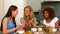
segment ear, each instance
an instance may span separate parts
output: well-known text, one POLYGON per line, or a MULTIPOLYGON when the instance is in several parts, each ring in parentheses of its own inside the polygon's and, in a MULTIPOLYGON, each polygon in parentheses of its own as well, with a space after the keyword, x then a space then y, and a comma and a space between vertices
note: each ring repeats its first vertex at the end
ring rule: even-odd
POLYGON ((14 12, 12 9, 12 14, 14 12))

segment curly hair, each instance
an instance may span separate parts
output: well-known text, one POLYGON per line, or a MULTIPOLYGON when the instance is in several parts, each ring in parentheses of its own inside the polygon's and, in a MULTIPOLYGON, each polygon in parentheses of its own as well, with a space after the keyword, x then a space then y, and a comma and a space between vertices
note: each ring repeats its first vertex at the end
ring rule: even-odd
POLYGON ((43 17, 45 18, 44 14, 46 10, 49 14, 49 17, 47 18, 53 19, 56 15, 55 14, 55 10, 51 7, 47 7, 43 9, 43 17))

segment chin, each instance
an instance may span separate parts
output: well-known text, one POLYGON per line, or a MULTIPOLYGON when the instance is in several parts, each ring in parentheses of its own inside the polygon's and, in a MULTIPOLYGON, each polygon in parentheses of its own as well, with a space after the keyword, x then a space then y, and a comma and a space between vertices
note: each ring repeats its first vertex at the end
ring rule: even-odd
POLYGON ((27 14, 26 16, 28 16, 27 14))
POLYGON ((15 15, 14 17, 16 17, 15 15))
POLYGON ((44 17, 47 18, 49 17, 44 17))

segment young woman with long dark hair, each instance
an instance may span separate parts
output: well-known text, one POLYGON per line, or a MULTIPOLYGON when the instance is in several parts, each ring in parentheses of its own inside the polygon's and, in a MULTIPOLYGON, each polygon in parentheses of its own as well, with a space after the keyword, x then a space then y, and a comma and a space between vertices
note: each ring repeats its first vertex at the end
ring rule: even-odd
POLYGON ((15 31, 21 28, 19 27, 21 26, 16 26, 15 18, 18 13, 18 8, 16 6, 12 5, 11 5, 8 10, 6 14, 2 20, 1 25, 1 29, 3 32, 3 34, 14 34, 15 31))

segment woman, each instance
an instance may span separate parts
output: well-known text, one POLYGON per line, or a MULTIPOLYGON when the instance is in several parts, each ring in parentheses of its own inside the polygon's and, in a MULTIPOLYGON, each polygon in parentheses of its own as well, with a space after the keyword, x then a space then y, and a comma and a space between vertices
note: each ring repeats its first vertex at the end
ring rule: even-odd
POLYGON ((22 24, 24 24, 25 29, 27 27, 35 27, 35 24, 36 20, 34 16, 33 11, 31 6, 26 6, 24 9, 24 17, 20 19, 22 24))
POLYGON ((49 27, 56 28, 54 27, 58 28, 58 24, 57 24, 59 19, 56 17, 54 9, 50 7, 47 7, 43 9, 43 13, 44 21, 43 19, 44 29, 46 29, 46 27, 49 27))
POLYGON ((14 34, 15 31, 21 28, 19 27, 21 26, 16 26, 15 18, 18 13, 18 8, 16 6, 12 5, 11 5, 8 10, 7 13, 2 20, 1 27, 2 32, 3 30, 3 34, 14 34))

